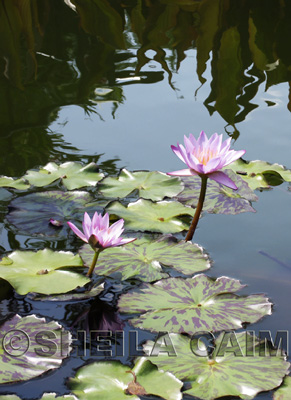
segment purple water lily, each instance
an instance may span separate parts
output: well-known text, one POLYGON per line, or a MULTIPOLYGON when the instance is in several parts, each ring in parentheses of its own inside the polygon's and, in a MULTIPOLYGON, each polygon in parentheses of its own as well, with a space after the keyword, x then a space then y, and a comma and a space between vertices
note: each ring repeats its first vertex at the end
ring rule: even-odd
POLYGON ((120 237, 124 229, 124 220, 122 219, 109 226, 109 216, 107 212, 104 216, 95 212, 91 222, 90 216, 85 211, 84 215, 84 219, 82 224, 83 228, 83 232, 78 229, 73 223, 67 222, 70 227, 77 236, 81 238, 84 242, 88 243, 94 249, 95 255, 91 266, 86 276, 91 276, 96 264, 98 257, 99 253, 109 247, 114 247, 126 244, 136 240, 136 238, 127 238, 127 239, 120 237))
POLYGON ((188 241, 192 239, 201 213, 205 197, 207 185, 207 179, 209 178, 232 189, 237 190, 237 186, 235 184, 221 169, 241 157, 245 154, 245 150, 238 151, 230 150, 231 138, 230 138, 222 142, 222 135, 215 133, 208 139, 207 135, 202 130, 197 141, 191 133, 188 137, 184 136, 184 141, 185 147, 177 142, 177 146, 171 146, 173 152, 190 168, 168 173, 168 175, 183 176, 199 175, 202 181, 200 194, 195 214, 188 233, 185 240, 188 241))
POLYGON ((191 133, 188 137, 184 136, 185 147, 178 143, 177 146, 171 146, 173 152, 190 168, 168 173, 168 175, 188 176, 193 175, 207 176, 215 181, 233 189, 237 189, 235 184, 221 169, 241 157, 245 154, 245 150, 238 151, 230 150, 231 138, 228 139, 222 142, 222 135, 215 133, 208 139, 204 131, 202 130, 197 141, 191 133))

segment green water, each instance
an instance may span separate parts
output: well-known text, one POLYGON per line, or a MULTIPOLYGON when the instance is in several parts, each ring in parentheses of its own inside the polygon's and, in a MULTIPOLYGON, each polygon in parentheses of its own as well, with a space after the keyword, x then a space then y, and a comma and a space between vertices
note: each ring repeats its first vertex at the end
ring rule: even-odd
MULTIPOLYGON (((77 160, 86 162, 95 161, 105 172, 113 174, 123 167, 133 170, 157 170, 165 172, 183 168, 179 159, 171 152, 170 145, 183 140, 183 135, 193 133, 196 137, 202 129, 209 134, 216 132, 232 137, 234 150, 246 149, 245 160, 258 159, 291 167, 290 149, 291 145, 291 91, 291 1, 171 0, 166 1, 136 0, 115 1, 103 0, 71 0, 76 12, 61 0, 27 1, 21 8, 21 0, 3 0, 0 5, 0 174, 19 178, 29 169, 55 161, 77 160)), ((291 286, 290 232, 291 228, 291 193, 286 183, 259 194, 259 201, 253 205, 257 213, 245 213, 234 216, 205 214, 194 239, 206 249, 215 263, 208 274, 213 277, 225 275, 239 279, 248 286, 242 293, 266 293, 274 304, 273 314, 251 327, 255 330, 291 330, 289 303, 291 286)), ((38 242, 11 233, 8 226, 1 223, 1 248, 3 253, 18 249, 36 249, 38 242)), ((29 398, 37 397, 44 391, 51 391, 52 377, 16 385, 9 390, 29 398)), ((77 363, 61 369, 57 376, 57 390, 64 392, 63 378, 68 377, 77 363)), ((58 317, 50 309, 41 311, 43 315, 58 317)), ((61 244, 47 243, 52 249, 60 248, 61 244)), ((270 399, 272 394, 263 394, 257 398, 270 399)), ((1 310, 4 315, 6 311, 3 303, 1 310)), ((24 303, 23 313, 29 312, 24 303)))

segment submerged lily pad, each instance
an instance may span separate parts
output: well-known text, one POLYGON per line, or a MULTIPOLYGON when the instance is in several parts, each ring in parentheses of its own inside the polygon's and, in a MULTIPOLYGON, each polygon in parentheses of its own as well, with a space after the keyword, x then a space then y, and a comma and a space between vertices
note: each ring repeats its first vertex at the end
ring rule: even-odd
MULTIPOLYGON (((103 275, 110 276, 116 279, 124 280, 132 278, 147 282, 155 281, 170 276, 163 270, 162 265, 171 267, 186 275, 190 275, 203 270, 210 268, 210 263, 208 258, 198 245, 183 241, 178 242, 173 236, 167 236, 154 241, 144 238, 135 241, 124 246, 109 248, 101 253, 94 271, 98 275, 103 275)), ((95 253, 89 245, 86 245, 81 248, 80 253, 85 265, 89 266, 95 253)))
POLYGON ((285 378, 282 385, 278 390, 274 392, 273 399, 276 400, 290 400, 291 398, 291 377, 289 376, 287 377, 285 377, 285 378))
MULTIPOLYGON (((257 201, 258 197, 254 193, 249 187, 248 184, 231 170, 226 170, 227 174, 235 183, 238 188, 237 190, 233 190, 212 180, 208 179, 205 201, 202 210, 211 213, 236 214, 244 212, 255 212, 254 208, 251 206, 250 201, 257 201)), ((196 207, 199 199, 201 184, 201 178, 198 176, 192 176, 190 177, 184 177, 183 180, 185 187, 183 191, 176 197, 181 203, 196 207)))
POLYGON ((79 267, 83 265, 79 256, 72 253, 63 251, 55 252, 49 249, 44 249, 36 252, 30 251, 16 251, 3 258, 0 263, 0 278, 7 280, 19 294, 24 295, 29 292, 33 292, 47 294, 65 293, 74 289, 79 286, 83 286, 91 280, 78 273, 73 272, 66 270, 60 268, 65 267, 79 267))
POLYGON ((0 179, 0 187, 9 187, 21 190, 25 190, 31 186, 22 179, 16 179, 16 180, 11 177, 1 176, 0 179))
POLYGON ((175 196, 182 191, 183 185, 179 178, 174 178, 160 172, 154 171, 150 172, 146 171, 141 171, 131 172, 125 169, 122 169, 118 177, 107 177, 99 184, 99 190, 105 197, 122 198, 127 196, 135 190, 138 190, 139 196, 145 199, 150 199, 154 201, 161 200, 166 197, 171 197, 175 196))
POLYGON ((136 364, 132 370, 127 366, 116 361, 92 363, 83 367, 78 370, 75 378, 70 379, 69 385, 75 395, 81 400, 125 400, 129 399, 136 400, 145 395, 156 395, 168 400, 180 400, 182 397, 180 390, 182 386, 182 382, 168 372, 161 371, 149 361, 142 357, 136 364))
POLYGON ((184 206, 178 202, 168 201, 163 201, 155 203, 149 200, 139 199, 137 202, 129 203, 127 207, 116 201, 112 202, 107 208, 108 212, 115 214, 120 217, 124 218, 127 229, 141 231, 149 231, 165 233, 177 233, 189 229, 189 225, 179 219, 178 217, 184 215, 194 215, 194 211, 192 208, 184 206))
POLYGON ((271 164, 267 162, 258 160, 248 162, 238 159, 226 167, 231 169, 238 174, 247 182, 251 189, 255 190, 256 189, 270 188, 270 184, 272 184, 272 180, 276 179, 275 180, 275 185, 282 183, 284 181, 291 182, 291 171, 278 164, 271 164))
MULTIPOLYGON (((197 397, 204 400, 212 400, 224 396, 238 396, 244 399, 253 399, 260 391, 268 391, 280 385, 284 376, 287 372, 290 365, 282 356, 265 357, 259 356, 259 349, 260 345, 258 339, 254 337, 254 343, 252 338, 247 332, 231 333, 233 334, 222 333, 215 341, 216 346, 212 358, 194 355, 191 351, 191 340, 188 336, 172 333, 168 334, 177 355, 176 357, 169 357, 167 353, 160 352, 157 356, 150 358, 157 366, 165 371, 169 371, 174 374, 178 378, 191 384, 191 388, 186 390, 184 393, 197 397), (221 348, 225 345, 232 348, 225 349, 221 354, 221 348), (232 341, 231 346, 229 345, 230 337, 232 341)), ((147 342, 144 347, 150 353, 153 347, 153 342, 147 342)))
POLYGON ((83 220, 84 212, 96 211, 100 212, 103 210, 98 204, 90 203, 94 200, 87 192, 81 191, 68 192, 56 191, 48 191, 44 192, 30 194, 16 198, 9 204, 9 212, 6 218, 13 225, 17 228, 17 233, 36 234, 46 237, 55 237, 61 239, 66 238, 70 229, 66 222, 74 219, 74 221, 83 220))
POLYGON ((240 297, 234 293, 243 288, 239 281, 224 276, 214 280, 203 274, 200 274, 188 279, 176 278, 164 279, 153 284, 145 284, 122 295, 119 300, 118 304, 120 312, 132 314, 143 314, 130 320, 131 324, 136 327, 156 332, 167 331, 180 333, 185 332, 191 334, 201 331, 217 331, 241 328, 244 322, 252 323, 256 322, 264 316, 271 314, 271 304, 263 294, 252 295, 245 297, 240 297))
POLYGON ((2 343, 0 354, 0 383, 16 382, 27 380, 40 375, 49 370, 58 368, 69 352, 69 345, 71 340, 69 332, 64 330, 61 325, 54 321, 48 322, 43 318, 39 318, 34 315, 23 317, 16 315, 13 318, 5 322, 0 328, 2 343))
POLYGON ((70 190, 76 189, 87 186, 93 186, 104 177, 104 173, 99 173, 97 165, 93 162, 83 167, 82 164, 75 162, 67 162, 60 165, 50 162, 45 166, 38 171, 31 170, 27 171, 27 173, 24 177, 31 184, 38 187, 42 187, 48 185, 57 180, 60 179, 69 191, 70 190))

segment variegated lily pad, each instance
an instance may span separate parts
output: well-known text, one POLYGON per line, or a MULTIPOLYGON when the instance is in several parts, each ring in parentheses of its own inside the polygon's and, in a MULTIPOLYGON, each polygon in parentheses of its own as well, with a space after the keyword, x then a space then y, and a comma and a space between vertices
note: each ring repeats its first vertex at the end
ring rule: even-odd
MULTIPOLYGON (((178 242, 173 236, 167 236, 154 241, 145 238, 139 239, 125 246, 109 248, 101 253, 94 271, 98 275, 106 275, 117 279, 124 280, 132 278, 147 282, 155 281, 170 276, 163 270, 162 265, 172 267, 183 274, 188 275, 192 275, 197 272, 210 268, 210 261, 198 245, 183 241, 178 242)), ((95 253, 89 245, 84 245, 80 251, 80 253, 85 265, 89 266, 95 253)))
POLYGON ((264 316, 271 314, 271 303, 261 294, 240 297, 234 293, 245 287, 237 280, 222 276, 215 281, 202 273, 191 278, 186 279, 178 278, 172 278, 164 279, 153 284, 145 284, 122 295, 118 301, 119 310, 123 313, 142 314, 130 320, 131 324, 136 327, 156 332, 167 331, 180 333, 185 332, 191 334, 201 331, 217 331, 241 328, 244 322, 252 323, 256 322, 264 316))
POLYGON ((154 171, 149 172, 147 171, 141 171, 131 172, 125 169, 122 169, 118 177, 107 177, 99 184, 99 191, 106 197, 117 198, 122 198, 127 196, 135 190, 138 190, 139 196, 145 199, 150 199, 154 201, 159 201, 166 197, 171 197, 175 196, 182 191, 183 185, 179 178, 174 178, 160 172, 154 171))
MULTIPOLYGON (((263 357, 259 355, 259 349, 260 345, 258 339, 245 332, 228 334, 224 332, 215 340, 216 347, 211 359, 207 356, 198 356, 191 352, 191 340, 188 336, 170 333, 167 338, 176 351, 177 357, 169 357, 167 353, 160 352, 154 357, 148 358, 164 371, 169 371, 174 374, 178 378, 191 384, 191 388, 186 390, 184 393, 197 397, 204 400, 212 400, 224 396, 237 396, 243 399, 253 399, 260 391, 268 391, 280 385, 284 376, 287 372, 290 365, 283 356, 263 357)), ((152 351, 153 347, 153 342, 147 342, 144 346, 149 355, 152 351)))
POLYGON ((14 199, 9 206, 9 213, 6 218, 9 222, 17 228, 17 233, 39 235, 61 239, 67 238, 70 229, 66 222, 72 220, 72 215, 75 221, 82 221, 85 211, 92 214, 95 211, 101 212, 102 208, 96 203, 91 203, 93 200, 89 193, 82 191, 67 192, 57 191, 49 191, 30 194, 14 199))
MULTIPOLYGON (((238 188, 237 190, 233 190, 212 180, 208 179, 205 201, 203 206, 203 210, 212 213, 235 214, 249 211, 251 212, 255 212, 254 208, 251 206, 250 201, 257 201, 258 197, 254 193, 249 187, 248 184, 231 170, 226 170, 227 174, 235 183, 238 188)), ((183 180, 185 188, 177 197, 178 200, 184 204, 196 207, 199 199, 201 184, 201 178, 198 176, 193 176, 189 177, 184 177, 183 180)))
POLYGON ((69 385, 75 395, 81 400, 129 400, 127 399, 138 400, 141 396, 148 395, 156 395, 168 400, 179 400, 183 397, 180 391, 183 383, 176 378, 171 373, 161 371, 149 361, 142 357, 132 370, 127 366, 116 361, 92 363, 81 368, 77 371, 76 377, 69 380, 69 385))
POLYGON ((45 166, 38 171, 31 170, 27 171, 27 174, 23 177, 31 184, 38 187, 42 187, 50 184, 55 181, 60 179, 69 191, 70 190, 76 189, 87 186, 93 186, 104 177, 104 173, 99 173, 97 165, 93 162, 83 167, 82 164, 75 162, 67 162, 60 165, 50 162, 45 166))
POLYGON ((34 315, 27 316, 23 318, 16 314, 13 318, 5 322, 0 328, 2 344, 0 351, 0 383, 16 382, 27 380, 40 375, 49 370, 57 368, 61 365, 62 361, 69 353, 69 345, 71 340, 69 332, 64 330, 61 325, 54 321, 48 322, 43 318, 39 318, 34 315))
POLYGON ((282 385, 278 390, 274 392, 273 399, 276 400, 290 400, 291 398, 291 377, 289 376, 287 377, 285 377, 285 378, 282 385))
POLYGON ((0 178, 0 187, 9 187, 21 190, 25 190, 31 186, 22 179, 14 179, 10 177, 2 176, 0 178))
POLYGON ((267 162, 258 160, 248 162, 238 159, 226 167, 231 169, 239 175, 247 182, 251 189, 255 190, 256 189, 270 188, 270 184, 272 184, 272 177, 277 179, 277 183, 279 177, 279 184, 283 181, 291 182, 291 171, 282 166, 278 164, 271 164, 267 162))
POLYGON ((139 199, 137 202, 129 203, 127 207, 116 201, 112 202, 107 208, 107 211, 123 218, 125 221, 127 229, 141 231, 149 231, 165 233, 177 233, 189 229, 189 224, 187 224, 177 217, 187 215, 194 216, 194 210, 177 202, 169 201, 163 201, 155 203, 149 200, 139 199))
POLYGON ((30 292, 46 294, 65 293, 74 289, 79 286, 83 286, 91 280, 80 274, 62 269, 62 267, 79 267, 83 265, 82 261, 79 256, 72 253, 63 251, 55 252, 49 249, 44 249, 36 252, 30 251, 15 251, 8 256, 3 258, 0 263, 0 278, 7 280, 19 294, 24 295, 30 292))

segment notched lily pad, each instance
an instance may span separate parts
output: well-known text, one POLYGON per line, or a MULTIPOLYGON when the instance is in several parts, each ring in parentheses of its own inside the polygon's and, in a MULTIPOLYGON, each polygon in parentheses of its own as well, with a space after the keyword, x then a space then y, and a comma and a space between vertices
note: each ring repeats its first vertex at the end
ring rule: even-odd
POLYGON ((271 304, 265 296, 261 294, 252 295, 245 297, 240 297, 234 293, 243 288, 239 281, 224 276, 214 280, 203 274, 200 274, 188 279, 176 278, 164 279, 153 284, 145 284, 122 295, 119 300, 118 305, 120 312, 131 314, 142 314, 128 321, 135 327, 157 332, 164 331, 193 334, 200 331, 218 331, 241 328, 244 322, 252 323, 256 322, 264 316, 271 314, 271 304))
POLYGON ((291 170, 287 169, 281 165, 277 164, 271 164, 267 162, 258 160, 246 162, 241 159, 239 159, 227 166, 228 169, 232 169, 237 174, 241 176, 241 178, 247 182, 251 189, 268 189, 272 185, 276 186, 284 181, 289 182, 291 181, 291 170))
POLYGON ((93 213, 94 211, 102 212, 103 209, 96 203, 92 203, 93 199, 87 192, 81 191, 68 192, 56 191, 47 191, 43 192, 30 194, 16 198, 9 204, 9 212, 6 217, 9 223, 15 226, 18 234, 20 233, 36 235, 41 235, 45 237, 54 237, 60 239, 67 238, 70 229, 67 224, 74 216, 74 221, 82 221, 85 211, 93 213))
POLYGON ((37 171, 31 170, 27 171, 27 173, 24 177, 29 183, 33 185, 38 187, 42 187, 50 184, 55 181, 60 179, 65 186, 68 190, 72 190, 87 186, 95 186, 104 176, 103 172, 99 174, 97 165, 93 162, 85 166, 79 163, 75 162, 67 162, 60 165, 50 162, 45 166, 37 171))
MULTIPOLYGON (((162 266, 171 267, 185 275, 191 275, 197 272, 210 268, 210 262, 207 256, 198 245, 183 241, 178 242, 177 239, 169 235, 154 241, 145 238, 139 239, 124 246, 109 248, 101 253, 94 271, 98 275, 103 275, 110 276, 116 279, 124 280, 132 278, 147 282, 151 282, 170 276, 163 270, 162 266)), ((95 253, 89 245, 86 245, 81 248, 80 253, 85 265, 89 266, 95 253)))
POLYGON ((0 329, 2 341, 2 347, 0 351, 0 383, 16 382, 30 379, 40 375, 49 370, 57 368, 61 365, 62 361, 68 354, 70 350, 69 346, 71 341, 70 333, 64 330, 61 325, 54 321, 48 322, 43 318, 39 318, 34 315, 23 317, 16 315, 14 317, 3 324, 0 329))
POLYGON ((0 176, 0 187, 8 187, 20 190, 25 190, 29 188, 31 186, 25 182, 24 179, 13 179, 12 177, 0 176))
MULTIPOLYGON (((250 188, 246 182, 232 171, 230 170, 224 170, 227 174, 235 183, 238 188, 237 190, 233 190, 212 180, 208 179, 206 195, 203 210, 212 213, 235 214, 246 212, 255 212, 254 208, 251 206, 250 201, 256 201, 259 199, 250 188)), ((198 176, 193 176, 189 177, 184 177, 183 180, 185 187, 183 191, 177 196, 178 201, 184 204, 191 206, 196 207, 199 199, 201 184, 201 178, 198 176)))
POLYGON ((289 376, 287 377, 285 377, 285 378, 282 385, 279 389, 274 392, 273 399, 276 400, 290 400, 291 398, 291 377, 289 376))
POLYGON ((122 169, 118 177, 107 177, 99 184, 99 190, 105 197, 118 198, 122 198, 127 196, 135 190, 139 191, 139 197, 146 199, 150 199, 154 201, 159 201, 166 197, 171 197, 175 196, 182 191, 183 185, 179 178, 174 178, 157 171, 141 171, 131 172, 125 169, 122 169))
MULTIPOLYGON (((160 368, 166 371, 170 371, 178 378, 191 385, 191 389, 186 389, 185 393, 199 398, 205 400, 212 400, 224 396, 237 396, 243 399, 253 399, 260 391, 268 391, 280 385, 284 376, 287 372, 290 365, 283 356, 269 356, 263 357, 259 355, 259 349, 261 346, 258 339, 245 332, 235 333, 236 332, 228 333, 222 332, 215 341, 215 348, 211 358, 207 356, 199 356, 195 355, 196 348, 193 349, 192 343, 190 338, 184 335, 169 333, 167 339, 169 343, 169 337, 172 345, 175 350, 178 357, 169 357, 167 353, 160 352, 157 356, 148 358, 160 368)), ((146 351, 150 354, 153 347, 153 342, 147 342, 144 347, 146 351)), ((159 339, 163 342, 163 338, 159 339)))
POLYGON ((104 400, 127 400, 129 399, 136 400, 145 395, 156 395, 168 400, 179 400, 183 397, 180 391, 182 383, 170 373, 158 370, 152 363, 144 358, 141 358, 136 364, 132 370, 128 367, 116 361, 92 363, 81 368, 77 371, 75 378, 70 379, 69 385, 74 394, 81 400, 93 400, 97 399, 104 400))
POLYGON ((74 289, 79 286, 83 286, 91 280, 78 273, 72 272, 68 270, 60 269, 63 267, 79 267, 83 265, 81 258, 73 253, 64 251, 56 252, 49 249, 44 249, 36 252, 30 251, 16 251, 3 258, 0 263, 0 278, 7 280, 13 286, 17 293, 24 295, 30 292, 34 292, 44 294, 50 294, 65 293, 74 289))
POLYGON ((185 215, 194 215, 194 210, 177 202, 169 201, 162 201, 155 203, 149 200, 139 199, 137 202, 129 203, 127 207, 116 201, 113 202, 106 208, 108 212, 115 214, 125 220, 126 226, 127 229, 139 231, 149 231, 165 233, 177 233, 189 229, 189 224, 187 224, 177 217, 185 215))

